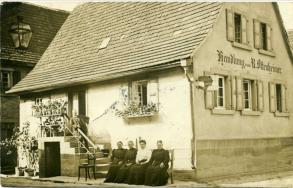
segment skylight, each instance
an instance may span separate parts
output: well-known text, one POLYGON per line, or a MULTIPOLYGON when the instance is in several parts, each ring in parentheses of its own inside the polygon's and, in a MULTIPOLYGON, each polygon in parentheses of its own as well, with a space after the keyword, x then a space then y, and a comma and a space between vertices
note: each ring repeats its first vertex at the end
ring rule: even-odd
POLYGON ((109 37, 105 38, 104 38, 99 47, 99 49, 103 49, 107 47, 111 38, 109 37))

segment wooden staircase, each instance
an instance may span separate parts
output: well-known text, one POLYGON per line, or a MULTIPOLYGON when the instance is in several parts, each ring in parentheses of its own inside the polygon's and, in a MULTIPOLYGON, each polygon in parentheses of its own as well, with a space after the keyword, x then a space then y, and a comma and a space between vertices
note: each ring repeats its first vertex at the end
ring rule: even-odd
MULTIPOLYGON (((69 143, 70 148, 74 149, 74 152, 76 156, 76 159, 78 159, 77 165, 85 163, 89 162, 88 161, 88 155, 91 154, 96 156, 96 167, 95 165, 96 178, 104 178, 106 175, 108 171, 110 163, 110 158, 105 156, 105 152, 104 154, 98 147, 89 146, 88 149, 87 149, 81 145, 79 140, 77 136, 66 136, 65 138, 65 142, 69 143)), ((82 172, 82 175, 84 175, 84 172, 82 172)), ((91 174, 92 176, 92 172, 90 172, 91 174)))

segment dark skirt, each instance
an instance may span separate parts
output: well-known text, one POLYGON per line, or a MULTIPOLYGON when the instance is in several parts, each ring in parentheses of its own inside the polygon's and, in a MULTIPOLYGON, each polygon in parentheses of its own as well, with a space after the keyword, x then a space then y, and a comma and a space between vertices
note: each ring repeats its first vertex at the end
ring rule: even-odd
POLYGON ((128 184, 143 185, 145 180, 145 172, 147 168, 148 164, 148 163, 146 164, 136 164, 131 166, 128 176, 127 181, 128 184))
POLYGON ((115 179, 119 169, 120 168, 122 164, 118 165, 120 164, 111 164, 108 171, 106 178, 104 182, 114 182, 115 179))
POLYGON ((114 181, 116 183, 127 183, 127 179, 129 174, 130 169, 132 165, 128 166, 125 165, 127 164, 123 164, 119 169, 117 173, 116 177, 114 181))
POLYGON ((167 168, 160 168, 160 166, 158 165, 152 166, 154 165, 150 165, 146 170, 145 182, 144 183, 145 185, 154 186, 159 186, 166 185, 168 181, 168 178, 169 176, 167 172, 167 168))

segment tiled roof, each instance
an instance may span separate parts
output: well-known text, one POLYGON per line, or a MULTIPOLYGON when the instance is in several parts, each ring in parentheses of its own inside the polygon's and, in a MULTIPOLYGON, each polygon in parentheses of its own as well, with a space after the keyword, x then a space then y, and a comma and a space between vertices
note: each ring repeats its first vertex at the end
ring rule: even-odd
POLYGON ((221 3, 161 3, 157 2, 147 3, 84 3, 74 9, 34 69, 20 82, 9 92, 19 92, 70 86, 69 85, 99 81, 127 74, 132 71, 137 71, 159 66, 167 65, 183 58, 189 57, 194 50, 200 45, 207 35, 220 11, 221 3), (103 49, 99 49, 101 43, 106 37, 111 37, 107 47, 103 49))
POLYGON ((1 60, 9 60, 30 63, 34 64, 38 62, 44 52, 47 48, 54 37, 68 16, 69 12, 42 7, 31 4, 18 2, 7 2, 1 5, 1 60), (17 16, 22 16, 24 20, 23 21, 29 24, 33 33, 29 46, 26 50, 18 51, 14 48, 14 45, 9 32, 11 24, 15 23, 17 16))
POLYGON ((293 30, 288 30, 288 35, 290 46, 293 52, 293 30))

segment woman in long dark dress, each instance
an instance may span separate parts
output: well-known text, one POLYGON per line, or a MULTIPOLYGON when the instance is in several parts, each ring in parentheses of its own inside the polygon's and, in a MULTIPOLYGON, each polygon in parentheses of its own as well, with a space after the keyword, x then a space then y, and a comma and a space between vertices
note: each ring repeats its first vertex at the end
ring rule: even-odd
POLYGON ((139 144, 141 149, 139 150, 138 150, 136 158, 136 164, 132 165, 128 176, 127 183, 130 184, 142 185, 144 184, 145 176, 145 171, 147 167, 151 156, 151 152, 150 150, 146 148, 146 141, 144 140, 140 140, 139 144))
POLYGON ((125 157, 122 165, 118 171, 118 172, 114 181, 116 183, 126 183, 127 181, 126 182, 129 172, 129 171, 132 165, 135 164, 135 161, 137 153, 137 149, 133 147, 135 146, 134 145, 133 141, 129 141, 128 144, 129 149, 127 151, 125 155, 125 157))
POLYGON ((149 163, 150 163, 146 171, 145 182, 144 184, 146 185, 153 186, 159 186, 167 184, 168 180, 168 175, 167 170, 169 166, 168 165, 170 159, 168 150, 163 149, 163 144, 161 140, 157 141, 157 149, 152 152, 152 156, 149 163))
POLYGON ((106 178, 104 182, 113 182, 115 180, 117 173, 119 169, 123 163, 124 158, 126 153, 126 149, 123 148, 123 144, 120 140, 117 144, 118 149, 114 149, 112 152, 111 159, 111 164, 107 174, 106 178))

